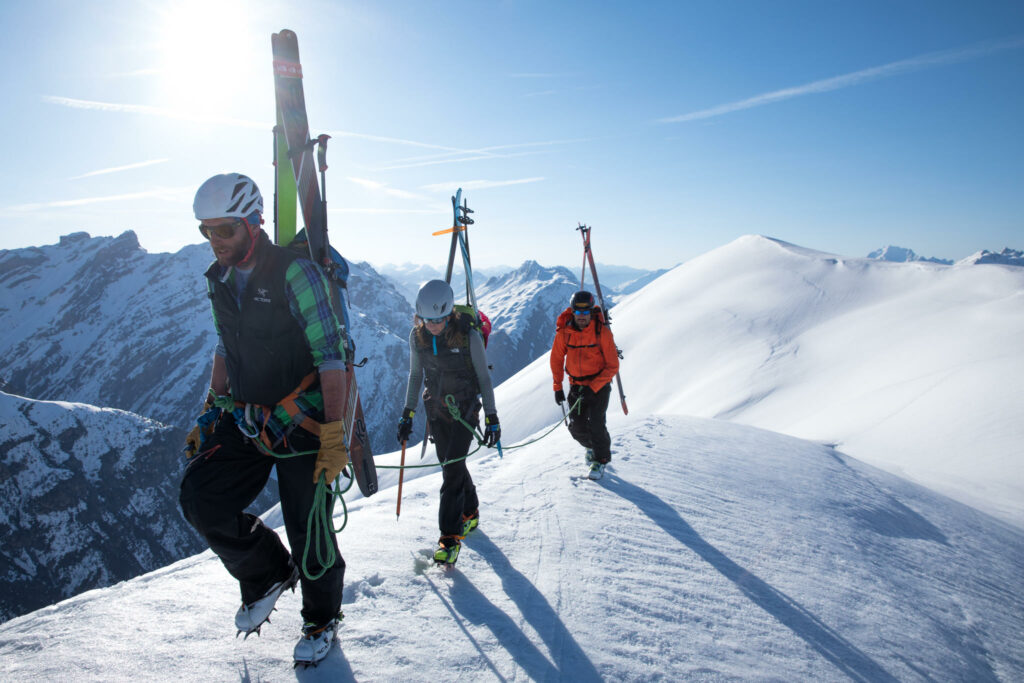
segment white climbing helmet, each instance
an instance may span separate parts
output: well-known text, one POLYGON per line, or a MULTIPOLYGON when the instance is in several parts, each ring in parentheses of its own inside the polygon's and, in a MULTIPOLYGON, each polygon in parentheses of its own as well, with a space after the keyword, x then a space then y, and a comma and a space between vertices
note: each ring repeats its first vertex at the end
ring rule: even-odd
POLYGON ((201 185, 195 196, 193 208, 196 219, 201 220, 229 217, 245 219, 255 212, 263 213, 263 200, 257 185, 247 176, 237 173, 226 173, 211 177, 201 185))
POLYGON ((445 280, 431 280, 424 284, 419 291, 416 300, 416 314, 423 319, 437 319, 448 315, 452 312, 454 305, 454 295, 451 287, 445 280))

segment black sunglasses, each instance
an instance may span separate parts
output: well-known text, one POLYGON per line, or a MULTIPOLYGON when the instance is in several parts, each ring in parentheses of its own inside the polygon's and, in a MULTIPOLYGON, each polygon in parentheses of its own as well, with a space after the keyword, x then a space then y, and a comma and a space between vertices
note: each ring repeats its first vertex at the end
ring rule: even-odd
POLYGON ((214 226, 209 226, 202 223, 199 224, 199 229, 204 238, 211 239, 211 235, 215 236, 219 239, 227 240, 233 238, 239 228, 243 227, 243 222, 237 219, 230 223, 214 226))

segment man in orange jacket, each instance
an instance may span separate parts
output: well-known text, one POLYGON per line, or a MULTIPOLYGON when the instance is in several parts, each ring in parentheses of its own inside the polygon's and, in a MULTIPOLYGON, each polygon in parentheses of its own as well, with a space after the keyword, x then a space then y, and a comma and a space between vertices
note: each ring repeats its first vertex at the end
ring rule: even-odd
POLYGON ((579 398, 580 404, 571 410, 569 428, 571 434, 586 450, 586 461, 590 468, 590 478, 599 479, 611 458, 610 439, 606 426, 606 414, 611 391, 611 382, 619 370, 618 352, 610 329, 607 325, 602 310, 595 305, 594 297, 590 292, 580 290, 572 296, 569 307, 558 316, 550 360, 556 403, 560 405, 566 400, 562 384, 564 374, 568 374, 570 382, 569 403, 572 408, 579 398))

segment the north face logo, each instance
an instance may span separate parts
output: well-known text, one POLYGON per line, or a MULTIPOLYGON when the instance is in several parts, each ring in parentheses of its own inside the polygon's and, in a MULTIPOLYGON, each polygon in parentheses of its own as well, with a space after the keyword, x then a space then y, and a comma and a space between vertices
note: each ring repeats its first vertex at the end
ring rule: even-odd
POLYGON ((269 290, 264 288, 257 288, 257 294, 254 298, 254 301, 265 303, 271 303, 269 296, 269 290))

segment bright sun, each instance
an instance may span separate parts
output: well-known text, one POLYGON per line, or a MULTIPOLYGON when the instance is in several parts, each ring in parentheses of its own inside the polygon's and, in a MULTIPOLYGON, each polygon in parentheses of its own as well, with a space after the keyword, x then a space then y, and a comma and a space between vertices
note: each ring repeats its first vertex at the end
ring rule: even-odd
POLYGON ((192 112, 203 110, 213 114, 225 114, 238 109, 232 105, 251 99, 254 88, 265 86, 271 67, 269 34, 263 42, 255 34, 246 4, 240 0, 180 0, 160 9, 161 21, 160 41, 161 47, 161 87, 167 104, 176 109, 192 112), (266 48, 261 54, 256 51, 261 46, 266 48))

